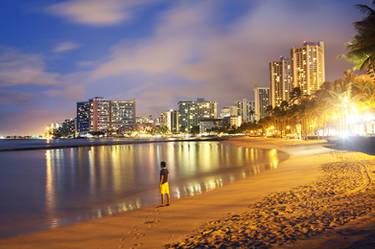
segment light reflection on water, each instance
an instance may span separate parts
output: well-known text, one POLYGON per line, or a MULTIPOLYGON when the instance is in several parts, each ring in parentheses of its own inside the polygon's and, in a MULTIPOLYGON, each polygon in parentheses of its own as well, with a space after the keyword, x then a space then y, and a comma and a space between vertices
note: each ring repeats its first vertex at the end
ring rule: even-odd
POLYGON ((159 202, 158 184, 159 178, 159 165, 162 160, 166 161, 170 174, 170 187, 172 199, 178 199, 185 196, 192 196, 221 187, 225 184, 254 175, 258 174, 262 171, 278 167, 280 161, 285 155, 275 150, 264 150, 239 147, 229 144, 214 142, 171 142, 167 143, 159 143, 86 147, 63 149, 28 151, 4 152, 0 153, 0 160, 7 165, 0 167, 0 204, 0 237, 68 224, 74 222, 111 215, 159 202))

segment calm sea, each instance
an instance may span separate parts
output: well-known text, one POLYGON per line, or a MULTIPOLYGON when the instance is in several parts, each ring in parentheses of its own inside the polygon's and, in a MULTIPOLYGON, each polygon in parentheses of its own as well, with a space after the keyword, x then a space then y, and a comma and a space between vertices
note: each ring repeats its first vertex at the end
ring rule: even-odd
POLYGON ((90 219, 97 218, 139 208, 143 206, 159 203, 160 196, 158 190, 160 161, 166 161, 170 174, 170 189, 172 199, 178 199, 184 196, 191 196, 220 187, 228 183, 278 167, 280 161, 286 158, 285 154, 272 150, 251 149, 218 142, 170 142, 162 143, 135 144, 49 149, 17 151, 6 151, 0 152, 0 238, 59 226, 90 219))

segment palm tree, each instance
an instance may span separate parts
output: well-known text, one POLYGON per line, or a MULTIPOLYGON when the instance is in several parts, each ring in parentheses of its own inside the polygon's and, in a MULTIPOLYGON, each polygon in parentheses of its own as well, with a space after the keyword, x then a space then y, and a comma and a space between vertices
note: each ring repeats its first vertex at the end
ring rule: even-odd
MULTIPOLYGON (((340 130, 346 130, 348 122, 350 108, 349 108, 352 101, 352 88, 355 77, 354 73, 350 71, 346 71, 344 74, 344 78, 335 80, 334 82, 327 82, 323 84, 320 90, 316 92, 315 97, 318 101, 317 106, 322 112, 323 127, 327 127, 327 125, 333 117, 338 118, 340 126, 340 130)), ((336 121, 333 123, 337 123, 336 121)))
POLYGON ((281 108, 278 106, 277 106, 271 110, 270 113, 271 120, 276 128, 276 129, 281 131, 281 138, 282 136, 282 119, 283 114, 281 108))
MULTIPOLYGON (((354 26, 357 32, 352 41, 346 44, 346 45, 349 50, 348 54, 341 56, 355 64, 354 70, 361 70, 366 69, 374 74, 375 68, 375 10, 370 7, 362 4, 358 4, 354 6, 360 9, 359 10, 367 15, 363 20, 353 23, 354 26)), ((372 3, 375 7, 375 0, 372 1, 372 3)))
POLYGON ((375 81, 371 79, 368 75, 362 75, 357 77, 354 81, 352 90, 354 102, 358 103, 358 102, 362 104, 366 109, 370 109, 372 112, 375 108, 375 81))
POLYGON ((282 101, 280 105, 281 114, 280 112, 281 120, 281 129, 280 127, 281 133, 281 137, 283 136, 283 132, 285 136, 286 134, 286 129, 288 122, 288 114, 287 116, 289 105, 287 101, 282 101))
POLYGON ((296 88, 293 88, 290 94, 290 103, 293 103, 294 104, 299 102, 302 97, 302 92, 300 88, 298 87, 294 87, 296 88))
POLYGON ((323 129, 323 134, 327 134, 327 131, 331 116, 331 111, 330 113, 331 105, 331 94, 329 94, 333 91, 334 87, 334 83, 333 82, 329 82, 327 81, 322 84, 319 90, 316 91, 314 95, 315 108, 315 112, 317 120, 317 128, 319 128, 323 129))

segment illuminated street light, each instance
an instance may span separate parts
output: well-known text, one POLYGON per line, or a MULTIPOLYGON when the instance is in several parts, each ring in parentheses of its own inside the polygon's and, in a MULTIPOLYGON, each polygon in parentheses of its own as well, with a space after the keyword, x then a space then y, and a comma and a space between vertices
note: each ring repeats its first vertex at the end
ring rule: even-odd
POLYGON ((350 106, 353 112, 357 113, 358 111, 358 110, 352 103, 350 106))

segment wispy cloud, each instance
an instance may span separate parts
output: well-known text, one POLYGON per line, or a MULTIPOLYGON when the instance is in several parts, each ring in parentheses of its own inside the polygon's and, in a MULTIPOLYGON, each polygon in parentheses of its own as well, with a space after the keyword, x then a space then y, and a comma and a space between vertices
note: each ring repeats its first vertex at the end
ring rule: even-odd
POLYGON ((22 105, 29 104, 32 100, 32 99, 36 97, 40 97, 40 95, 31 93, 16 91, 4 90, 0 89, 0 106, 5 106, 22 105))
POLYGON ((55 52, 59 53, 68 51, 76 49, 80 47, 80 45, 74 42, 66 41, 68 42, 63 42, 59 44, 54 48, 54 52, 55 52))
POLYGON ((24 135, 37 134, 41 134, 43 127, 49 123, 63 120, 74 116, 74 104, 77 99, 81 99, 85 92, 84 86, 74 84, 74 82, 80 82, 85 76, 81 73, 65 75, 53 72, 47 72, 44 57, 38 54, 28 54, 12 48, 6 47, 0 47, 0 117, 8 117, 0 122, 0 135, 19 134, 24 135))
POLYGON ((94 77, 103 77, 121 74, 129 72, 164 73, 181 67, 189 60, 200 54, 204 50, 197 48, 202 45, 206 46, 205 40, 211 34, 210 27, 207 26, 212 16, 212 10, 215 5, 211 2, 203 1, 202 3, 193 5, 185 4, 181 4, 169 10, 160 17, 159 24, 156 29, 153 36, 147 39, 143 39, 134 43, 124 42, 113 47, 109 60, 101 64, 93 73, 94 77))
MULTIPOLYGON (((250 10, 229 26, 225 28, 220 27, 215 18, 220 15, 217 8, 223 1, 206 1, 194 2, 193 4, 181 1, 162 15, 152 37, 140 40, 136 43, 124 42, 113 47, 111 55, 92 72, 93 79, 100 79, 137 73, 143 77, 148 74, 157 87, 146 88, 143 92, 136 96, 140 103, 148 108, 155 106, 155 93, 159 93, 162 100, 164 96, 181 96, 181 92, 187 96, 204 96, 217 100, 223 104, 232 104, 237 99, 250 96, 253 86, 268 86, 268 62, 277 58, 281 55, 288 56, 290 48, 301 44, 303 40, 324 40, 326 44, 326 53, 327 69, 327 78, 332 79, 340 75, 349 65, 344 62, 337 62, 337 55, 345 51, 344 42, 351 38, 351 20, 347 18, 345 11, 353 7, 347 4, 340 6, 343 12, 337 11, 337 5, 333 5, 321 0, 315 1, 308 6, 295 4, 295 0, 274 1, 270 0, 258 1, 254 8, 250 10), (172 84, 164 84, 158 79, 163 77, 167 74, 179 75, 180 79, 172 84), (342 20, 337 22, 331 20, 342 20)), ((144 84, 149 84, 150 78, 144 84)))
MULTIPOLYGON (((90 61, 72 62, 80 68, 78 72, 67 75, 48 71, 44 57, 37 54, 27 54, 10 49, 0 49, 0 97, 7 95, 6 89, 32 85, 41 86, 40 97, 26 92, 8 92, 21 105, 42 97, 53 101, 48 102, 69 105, 50 116, 52 107, 29 105, 27 109, 13 116, 13 121, 8 123, 8 128, 12 128, 12 122, 27 122, 25 113, 37 109, 41 114, 37 124, 61 120, 69 111, 74 114, 74 105, 77 99, 86 99, 85 90, 92 96, 103 95, 110 98, 135 98, 137 102, 137 112, 157 114, 174 106, 178 100, 200 97, 216 100, 223 105, 233 104, 235 100, 245 97, 249 98, 254 86, 268 86, 268 62, 282 55, 288 56, 290 47, 300 45, 303 40, 324 40, 326 45, 326 65, 327 79, 332 80, 340 76, 344 70, 350 68, 349 64, 336 58, 338 54, 345 52, 344 43, 350 40, 353 35, 352 22, 356 20, 352 4, 355 0, 341 1, 256 0, 243 2, 251 2, 251 8, 244 10, 229 22, 217 20, 228 14, 222 4, 229 4, 224 0, 193 0, 189 1, 172 1, 158 12, 150 35, 139 39, 127 37, 124 41, 113 45, 108 55, 101 58, 90 57, 90 61)), ((155 2, 151 0, 68 0, 58 2, 47 8, 50 13, 66 18, 73 22, 94 26, 114 25, 130 20, 138 8, 155 2)), ((7 101, 0 102, 3 106, 7 101)))
MULTIPOLYGON (((79 96, 83 94, 83 86, 74 84, 76 80, 80 81, 86 77, 83 72, 75 73, 64 75, 59 73, 47 71, 45 62, 43 56, 36 54, 28 54, 12 48, 6 47, 0 47, 0 91, 4 94, 4 89, 17 89, 20 87, 29 86, 40 87, 44 90, 40 90, 39 94, 43 94, 54 97, 59 96, 70 98, 79 96)), ((11 90, 10 94, 18 99, 29 97, 35 97, 35 94, 27 95, 27 93, 21 92, 17 95, 16 90, 11 90)))
POLYGON ((131 19, 136 11, 138 6, 148 4, 155 2, 151 0, 67 0, 69 1, 62 2, 49 6, 47 9, 48 12, 55 15, 61 16, 68 19, 73 22, 83 24, 97 26, 103 26, 114 25, 130 19, 131 19))
POLYGON ((41 56, 37 54, 28 54, 22 53, 14 49, 8 48, 0 47, 0 87, 5 87, 21 85, 33 85, 50 86, 54 86, 59 85, 62 80, 62 76, 57 73, 46 72, 45 64, 41 56))

